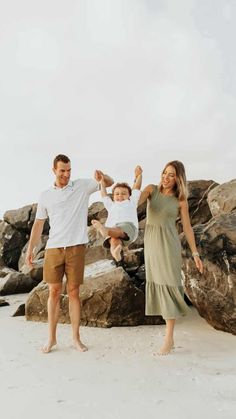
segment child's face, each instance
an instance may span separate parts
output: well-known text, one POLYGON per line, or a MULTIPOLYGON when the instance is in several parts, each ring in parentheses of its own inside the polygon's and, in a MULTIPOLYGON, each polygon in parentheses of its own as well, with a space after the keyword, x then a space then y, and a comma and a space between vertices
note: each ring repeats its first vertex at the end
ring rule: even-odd
POLYGON ((129 192, 127 188, 119 187, 115 188, 115 189, 113 193, 113 200, 116 201, 120 201, 118 202, 123 201, 129 199, 130 195, 129 196, 129 192))

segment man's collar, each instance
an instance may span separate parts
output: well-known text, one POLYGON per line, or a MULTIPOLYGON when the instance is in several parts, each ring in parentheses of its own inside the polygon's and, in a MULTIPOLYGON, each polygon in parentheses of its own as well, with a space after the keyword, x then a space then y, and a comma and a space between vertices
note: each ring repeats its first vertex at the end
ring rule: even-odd
POLYGON ((54 182, 53 188, 55 189, 59 189, 63 190, 67 188, 68 187, 72 187, 73 185, 73 181, 70 180, 67 185, 62 188, 57 187, 54 182))

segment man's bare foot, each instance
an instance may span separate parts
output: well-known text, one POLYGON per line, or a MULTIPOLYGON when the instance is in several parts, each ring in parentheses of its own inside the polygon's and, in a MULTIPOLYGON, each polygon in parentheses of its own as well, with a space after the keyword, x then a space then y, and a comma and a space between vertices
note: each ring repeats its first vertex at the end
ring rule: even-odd
POLYGON ((48 353, 52 351, 52 350, 57 344, 56 340, 52 340, 54 341, 50 341, 41 348, 42 353, 48 353))
POLYGON ((76 349, 79 351, 84 352, 88 351, 87 345, 86 347, 81 341, 80 338, 78 338, 73 341, 73 345, 75 348, 76 349))
POLYGON ((107 235, 107 231, 106 227, 103 226, 100 222, 96 220, 92 220, 91 222, 94 227, 95 227, 97 231, 99 231, 101 235, 105 238, 106 238, 108 234, 107 235))
POLYGON ((114 259, 118 262, 121 260, 121 255, 122 247, 120 244, 118 245, 114 248, 111 248, 110 250, 112 255, 114 259))
POLYGON ((172 339, 165 339, 163 344, 157 353, 157 355, 161 355, 160 356, 164 355, 168 355, 173 348, 174 350, 174 340, 172 339))

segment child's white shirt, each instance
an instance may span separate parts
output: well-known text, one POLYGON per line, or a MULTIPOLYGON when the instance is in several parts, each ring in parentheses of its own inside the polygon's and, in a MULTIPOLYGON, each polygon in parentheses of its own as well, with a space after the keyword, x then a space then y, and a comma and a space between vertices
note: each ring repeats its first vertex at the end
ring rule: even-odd
POLYGON ((106 227, 114 227, 117 223, 130 222, 134 224, 138 230, 138 226, 137 205, 142 191, 136 189, 132 189, 132 194, 129 198, 123 201, 114 201, 108 196, 103 197, 102 200, 103 203, 108 212, 108 217, 105 224, 106 227))

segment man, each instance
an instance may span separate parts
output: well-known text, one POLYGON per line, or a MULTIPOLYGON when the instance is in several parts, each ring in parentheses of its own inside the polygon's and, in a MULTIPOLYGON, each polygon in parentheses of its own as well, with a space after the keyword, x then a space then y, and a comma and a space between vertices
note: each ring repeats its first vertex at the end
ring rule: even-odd
POLYGON ((56 333, 60 307, 60 297, 62 290, 62 280, 65 273, 67 280, 67 291, 69 299, 69 313, 71 321, 73 337, 73 342, 76 349, 83 352, 88 349, 81 341, 79 331, 80 313, 79 287, 83 282, 85 253, 86 243, 88 242, 87 229, 87 220, 89 196, 94 192, 99 190, 99 183, 103 175, 107 186, 111 186, 114 182, 109 176, 105 175, 100 171, 96 170, 94 176, 95 179, 78 179, 74 181, 70 181, 71 171, 71 163, 69 158, 64 155, 59 155, 55 157, 53 164, 53 171, 55 175, 55 181, 54 186, 42 193, 39 200, 35 220, 32 229, 26 256, 26 262, 29 267, 33 268, 33 252, 41 237, 45 220, 49 218, 50 229, 48 241, 46 247, 43 276, 49 287, 48 309, 49 337, 47 344, 41 349, 45 353, 50 352, 57 342, 56 333))

